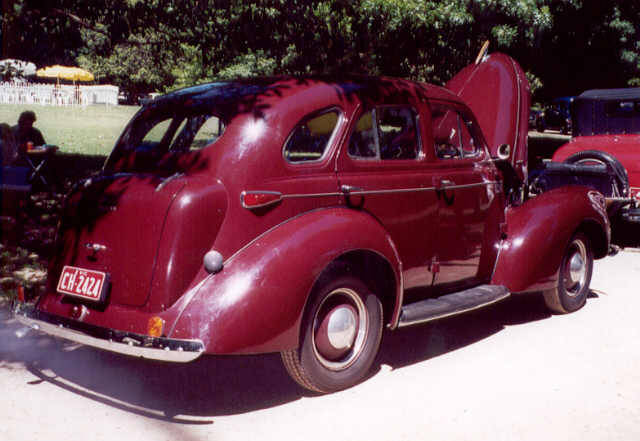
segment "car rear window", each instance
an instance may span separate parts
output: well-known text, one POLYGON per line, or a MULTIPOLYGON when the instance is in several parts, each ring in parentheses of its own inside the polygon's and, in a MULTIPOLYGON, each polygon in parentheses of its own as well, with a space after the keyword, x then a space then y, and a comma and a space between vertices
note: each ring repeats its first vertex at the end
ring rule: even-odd
POLYGON ((213 144, 224 134, 225 124, 219 117, 208 109, 177 108, 154 108, 145 110, 135 117, 126 129, 109 158, 105 166, 105 170, 116 170, 122 172, 142 172, 160 174, 165 174, 172 169, 172 165, 180 156, 213 144))

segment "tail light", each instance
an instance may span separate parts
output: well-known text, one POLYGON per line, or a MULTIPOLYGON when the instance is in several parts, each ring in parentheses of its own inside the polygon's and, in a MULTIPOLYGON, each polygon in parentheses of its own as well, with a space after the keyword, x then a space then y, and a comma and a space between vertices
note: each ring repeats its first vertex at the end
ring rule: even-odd
POLYGON ((278 203, 282 200, 282 194, 278 192, 268 191, 243 191, 241 194, 241 202, 243 207, 248 209, 252 209, 259 208, 267 206, 278 203))
POLYGON ((153 316, 148 320, 147 334, 152 337, 161 337, 163 334, 165 321, 161 318, 157 316, 153 316))

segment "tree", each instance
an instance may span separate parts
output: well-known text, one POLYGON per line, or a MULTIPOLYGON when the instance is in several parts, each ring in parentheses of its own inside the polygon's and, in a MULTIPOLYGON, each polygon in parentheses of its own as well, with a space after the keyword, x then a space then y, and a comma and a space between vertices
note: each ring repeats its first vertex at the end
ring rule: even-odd
POLYGON ((17 51, 26 51, 27 58, 39 64, 58 62, 76 62, 94 72, 100 81, 111 82, 134 91, 164 90, 211 80, 256 75, 357 72, 407 77, 441 83, 473 59, 483 40, 492 40, 492 49, 507 52, 520 61, 535 86, 543 97, 577 93, 598 83, 598 88, 640 83, 640 47, 638 43, 640 8, 635 2, 588 0, 407 0, 91 0, 3 0, 4 23, 15 31, 16 44, 3 45, 4 55, 18 56, 17 51))

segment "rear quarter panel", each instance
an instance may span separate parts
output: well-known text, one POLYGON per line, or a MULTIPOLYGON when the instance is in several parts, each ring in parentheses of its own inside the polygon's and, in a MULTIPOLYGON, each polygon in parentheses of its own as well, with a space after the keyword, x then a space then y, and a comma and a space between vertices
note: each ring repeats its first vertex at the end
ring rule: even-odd
POLYGON ((226 261, 222 271, 207 277, 192 297, 185 296, 174 306, 182 311, 169 335, 174 338, 199 338, 203 340, 207 353, 220 354, 260 353, 280 351, 297 347, 303 310, 314 283, 324 269, 339 256, 353 250, 367 250, 375 252, 391 263, 398 282, 401 266, 393 244, 384 229, 370 216, 362 212, 344 208, 330 208, 310 212, 279 225, 259 237, 226 261))

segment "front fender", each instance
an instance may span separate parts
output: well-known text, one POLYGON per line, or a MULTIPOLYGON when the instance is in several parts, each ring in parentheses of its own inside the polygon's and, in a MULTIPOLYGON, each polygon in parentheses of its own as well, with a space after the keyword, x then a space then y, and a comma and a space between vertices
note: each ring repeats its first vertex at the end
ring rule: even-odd
POLYGON ((333 261, 345 253, 355 250, 368 250, 377 253, 389 262, 396 275, 396 281, 400 280, 401 264, 389 236, 379 223, 366 213, 346 208, 332 208, 313 211, 292 219, 264 233, 227 260, 219 273, 210 275, 201 283, 195 294, 188 301, 169 335, 173 338, 189 337, 203 340, 207 354, 236 354, 276 352, 298 347, 299 329, 304 308, 314 283, 324 269, 333 261))
POLYGON ((598 193, 583 186, 565 186, 549 191, 529 200, 521 206, 509 208, 506 215, 507 228, 507 237, 502 241, 492 283, 505 286, 512 292, 521 292, 548 289, 554 287, 558 279, 558 272, 565 249, 574 233, 582 229, 590 238, 595 247, 595 257, 603 257, 607 253, 610 237, 610 228, 604 205, 604 198, 598 193))

